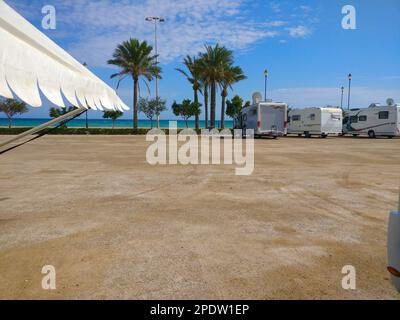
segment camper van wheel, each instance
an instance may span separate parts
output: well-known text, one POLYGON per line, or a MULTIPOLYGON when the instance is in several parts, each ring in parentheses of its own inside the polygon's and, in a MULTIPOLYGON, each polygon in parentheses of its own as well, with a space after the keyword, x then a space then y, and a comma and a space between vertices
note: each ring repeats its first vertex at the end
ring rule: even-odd
POLYGON ((375 132, 372 130, 371 129, 368 133, 369 138, 376 138, 375 132))
POLYGON ((308 132, 304 132, 305 138, 311 138, 311 134, 308 132))
POLYGON ((360 135, 356 134, 351 135, 354 137, 358 137, 360 135))
POLYGON ((322 134, 321 137, 322 138, 324 139, 328 137, 327 136, 326 134, 322 134))
POLYGON ((395 137, 393 136, 388 136, 389 139, 393 139, 395 137))
POLYGON ((303 134, 298 134, 298 137, 301 137, 302 135, 303 134))

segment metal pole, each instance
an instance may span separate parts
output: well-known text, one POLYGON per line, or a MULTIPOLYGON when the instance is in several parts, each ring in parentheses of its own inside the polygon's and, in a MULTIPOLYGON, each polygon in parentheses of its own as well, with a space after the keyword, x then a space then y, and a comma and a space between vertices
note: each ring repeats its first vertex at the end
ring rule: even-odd
POLYGON ((344 92, 344 88, 342 85, 341 90, 341 109, 343 109, 343 104, 344 92))
POLYGON ((265 77, 265 89, 264 100, 267 101, 267 80, 268 76, 266 74, 265 77))
MULTIPOLYGON (((164 18, 160 17, 156 17, 152 16, 154 17, 147 17, 145 21, 154 22, 154 38, 155 46, 156 64, 158 67, 158 34, 157 23, 159 22, 161 23, 165 21, 164 18)), ((157 102, 159 98, 158 77, 159 76, 156 76, 156 98, 157 102)), ((156 115, 157 123, 157 127, 159 127, 159 114, 156 115)))
POLYGON ((350 110, 350 105, 351 89, 351 84, 352 76, 350 73, 348 77, 349 81, 349 85, 348 98, 348 110, 350 110))
MULTIPOLYGON (((155 28, 155 46, 156 62, 157 67, 158 65, 158 51, 157 34, 157 20, 154 20, 155 28)), ((156 97, 158 100, 158 77, 156 77, 156 97)))
POLYGON ((38 126, 20 134, 16 136, 14 136, 10 139, 3 142, 0 142, 0 148, 27 136, 30 135, 37 133, 45 129, 70 117, 73 117, 78 115, 84 112, 87 109, 81 108, 74 110, 62 116, 52 120, 44 124, 38 126))
POLYGON ((90 110, 86 110, 85 114, 86 118, 85 121, 86 119, 86 129, 88 129, 88 111, 90 110))

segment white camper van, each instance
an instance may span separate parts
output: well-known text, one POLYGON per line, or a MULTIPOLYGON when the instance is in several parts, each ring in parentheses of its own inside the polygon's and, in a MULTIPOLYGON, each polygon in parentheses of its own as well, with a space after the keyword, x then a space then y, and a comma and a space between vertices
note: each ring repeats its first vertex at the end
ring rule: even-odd
POLYGON ((287 134, 287 104, 283 103, 270 101, 264 102, 261 101, 261 95, 255 94, 253 97, 253 105, 243 108, 239 117, 235 122, 235 128, 242 129, 245 136, 247 129, 254 129, 254 136, 269 136, 276 138, 279 136, 283 136, 287 134))
POLYGON ((351 134, 354 136, 363 135, 367 135, 371 138, 374 138, 378 136, 385 136, 391 138, 396 136, 400 136, 400 105, 395 104, 391 98, 387 100, 388 106, 381 106, 378 104, 371 104, 369 108, 357 109, 353 109, 348 112, 346 112, 344 122, 344 134, 351 134))
POLYGON ((310 137, 313 135, 317 135, 324 138, 330 135, 338 135, 342 134, 342 123, 343 113, 342 109, 327 107, 325 108, 319 107, 314 108, 296 109, 289 111, 289 119, 288 134, 296 134, 300 136, 304 134, 305 137, 310 137))

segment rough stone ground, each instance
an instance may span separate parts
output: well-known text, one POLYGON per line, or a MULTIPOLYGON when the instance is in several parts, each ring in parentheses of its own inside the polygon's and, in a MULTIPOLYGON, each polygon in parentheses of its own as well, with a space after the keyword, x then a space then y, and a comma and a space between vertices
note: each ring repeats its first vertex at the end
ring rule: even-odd
POLYGON ((400 140, 336 138, 320 139, 283 138, 278 140, 256 140, 255 171, 251 177, 234 176, 234 166, 151 166, 146 163, 145 154, 148 144, 142 136, 46 136, 0 156, 0 298, 7 299, 282 299, 400 299, 399 295, 391 285, 387 271, 386 236, 388 212, 396 207, 400 177, 400 140), (341 288, 341 268, 349 263, 357 269, 357 291, 346 291, 341 288), (41 267, 53 264, 57 271, 57 290, 47 292, 41 288, 41 267))

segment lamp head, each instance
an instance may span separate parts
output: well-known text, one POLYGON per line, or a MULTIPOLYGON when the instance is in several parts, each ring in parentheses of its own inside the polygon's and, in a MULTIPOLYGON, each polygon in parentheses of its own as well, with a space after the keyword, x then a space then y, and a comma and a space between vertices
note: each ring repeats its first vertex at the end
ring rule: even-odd
POLYGON ((267 77, 269 74, 268 70, 266 68, 264 71, 264 75, 267 77))
POLYGON ((352 76, 351 72, 348 76, 348 79, 351 80, 352 80, 352 76))

